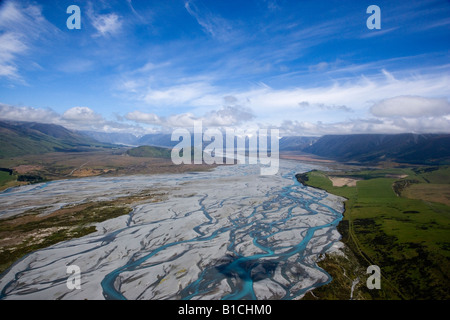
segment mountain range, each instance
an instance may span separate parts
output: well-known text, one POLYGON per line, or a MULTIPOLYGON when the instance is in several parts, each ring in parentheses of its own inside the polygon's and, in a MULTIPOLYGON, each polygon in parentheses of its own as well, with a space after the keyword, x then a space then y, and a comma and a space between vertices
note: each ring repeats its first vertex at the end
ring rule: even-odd
MULTIPOLYGON (((82 131, 82 133, 104 143, 116 144, 132 146, 139 146, 146 145, 171 148, 177 145, 179 141, 171 141, 171 134, 163 133, 148 134, 140 137, 138 137, 128 133, 102 133, 90 131, 82 131)), ((320 138, 318 137, 290 136, 286 137, 282 137, 279 142, 279 149, 282 151, 295 151, 302 150, 316 142, 320 138)), ((223 138, 223 146, 227 142, 225 141, 226 137, 224 133, 223 138)), ((210 144, 209 142, 205 142, 204 145, 210 144)))
MULTIPOLYGON (((450 163, 450 134, 418 134, 407 133, 403 134, 365 134, 327 135, 320 137, 288 136, 279 139, 279 152, 291 152, 306 153, 343 162, 376 163, 382 161, 390 161, 415 164, 431 164, 450 163)), ((114 148, 121 144, 132 147, 149 146, 171 148, 178 144, 178 141, 171 141, 171 134, 150 134, 138 137, 128 133, 105 133, 89 131, 73 131, 58 125, 32 122, 0 121, 0 158, 11 157, 52 152, 76 152, 87 151, 102 148, 114 148)), ((161 149, 150 150, 141 148, 128 154, 134 156, 152 155, 162 153, 161 149)))
POLYGON ((320 138, 316 142, 301 150, 304 152, 327 158, 334 159, 343 162, 351 162, 374 163, 382 161, 393 161, 402 163, 423 164, 430 164, 449 163, 450 157, 450 134, 418 134, 407 133, 403 134, 365 134, 343 135, 327 135, 320 138))
POLYGON ((81 133, 67 129, 59 125, 38 123, 34 122, 0 121, 0 158, 21 156, 31 154, 41 154, 51 152, 79 152, 91 150, 97 148, 110 148, 114 145, 103 143, 81 133))
POLYGON ((90 137, 98 141, 106 143, 113 144, 129 146, 141 146, 145 145, 172 148, 179 142, 175 141, 171 141, 171 134, 160 133, 143 135, 144 136, 139 137, 129 133, 110 133, 90 131, 81 131, 80 133, 90 137))

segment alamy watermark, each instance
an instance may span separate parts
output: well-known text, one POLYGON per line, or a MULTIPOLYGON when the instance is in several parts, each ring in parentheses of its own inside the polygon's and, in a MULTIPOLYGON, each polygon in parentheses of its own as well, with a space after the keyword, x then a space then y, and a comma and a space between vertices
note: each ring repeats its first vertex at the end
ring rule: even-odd
POLYGON ((381 10, 379 6, 375 5, 371 5, 367 8, 366 13, 372 15, 367 18, 366 24, 367 28, 371 30, 374 29, 381 29, 381 10))
POLYGON ((203 131, 202 121, 194 121, 193 132, 183 128, 174 129, 170 140, 180 142, 172 149, 171 156, 172 162, 177 165, 182 164, 202 164, 203 162, 207 164, 233 164, 236 162, 243 164, 260 164, 260 175, 273 175, 277 173, 279 168, 279 129, 260 129, 254 132, 232 129, 228 128, 223 131, 215 128, 210 128, 203 131))
POLYGON ((81 270, 79 266, 75 265, 69 265, 68 267, 67 265, 66 273, 70 274, 66 282, 66 285, 69 290, 72 290, 77 289, 77 290, 81 289, 81 270))
POLYGON ((81 29, 81 11, 78 5, 71 5, 67 8, 66 13, 68 14, 72 14, 67 18, 66 23, 66 25, 69 30, 77 29, 81 29))
POLYGON ((381 273, 380 269, 381 268, 376 265, 371 265, 367 268, 366 272, 367 274, 371 274, 368 278, 366 282, 367 288, 371 290, 374 289, 381 289, 381 273))

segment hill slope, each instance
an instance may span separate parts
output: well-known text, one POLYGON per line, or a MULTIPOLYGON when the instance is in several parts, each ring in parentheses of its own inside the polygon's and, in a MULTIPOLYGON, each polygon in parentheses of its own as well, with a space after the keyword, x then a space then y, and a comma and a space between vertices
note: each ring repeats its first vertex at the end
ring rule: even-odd
POLYGON ((111 133, 91 131, 80 131, 81 134, 92 138, 97 141, 109 144, 122 145, 133 146, 137 146, 139 138, 134 135, 130 133, 111 133))
POLYGON ((110 145, 104 144, 86 136, 82 135, 58 125, 26 122, 0 121, 0 158, 20 156, 32 154, 41 154, 51 152, 75 152, 86 151, 96 147, 113 147, 110 145))
POLYGON ((301 151, 308 147, 312 145, 319 140, 319 137, 313 137, 293 136, 284 136, 286 137, 282 137, 279 141, 279 150, 282 151, 301 151))
POLYGON ((369 162, 376 162, 388 160, 405 163, 428 164, 433 164, 446 163, 450 162, 450 134, 357 134, 353 135, 327 135, 322 137, 316 142, 302 151, 310 153, 320 156, 346 162, 350 161, 369 162))

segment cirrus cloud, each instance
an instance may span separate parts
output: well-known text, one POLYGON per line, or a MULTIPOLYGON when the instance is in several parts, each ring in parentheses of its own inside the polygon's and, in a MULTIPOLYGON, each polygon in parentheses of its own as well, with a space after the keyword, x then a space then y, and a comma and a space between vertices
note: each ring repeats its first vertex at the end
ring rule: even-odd
MULTIPOLYGON (((16 1, 5 1, 4 3, 0 3, 1 7, 0 14, 0 78, 2 77, 19 82, 25 83, 20 71, 23 58, 30 54, 28 53, 39 44, 45 43, 50 36, 55 37, 61 32, 43 16, 41 5, 23 3, 16 1)), ((26 64, 31 65, 30 60, 26 64)))

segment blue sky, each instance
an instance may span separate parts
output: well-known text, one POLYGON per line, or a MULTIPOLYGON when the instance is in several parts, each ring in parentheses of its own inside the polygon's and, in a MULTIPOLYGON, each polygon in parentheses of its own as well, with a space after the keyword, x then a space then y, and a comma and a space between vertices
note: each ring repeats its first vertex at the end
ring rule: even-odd
POLYGON ((61 124, 73 129, 142 134, 161 131, 168 132, 177 127, 190 127, 195 120, 203 120, 203 126, 225 128, 280 128, 282 135, 314 135, 348 133, 450 132, 450 1, 386 1, 192 0, 110 0, 106 1, 54 0, 40 1, 20 0, 0 2, 0 118, 61 124), (381 29, 367 29, 366 22, 371 15, 365 11, 373 3, 381 8, 381 29), (71 4, 80 7, 81 30, 69 30, 65 24, 70 15, 66 11, 71 4))

